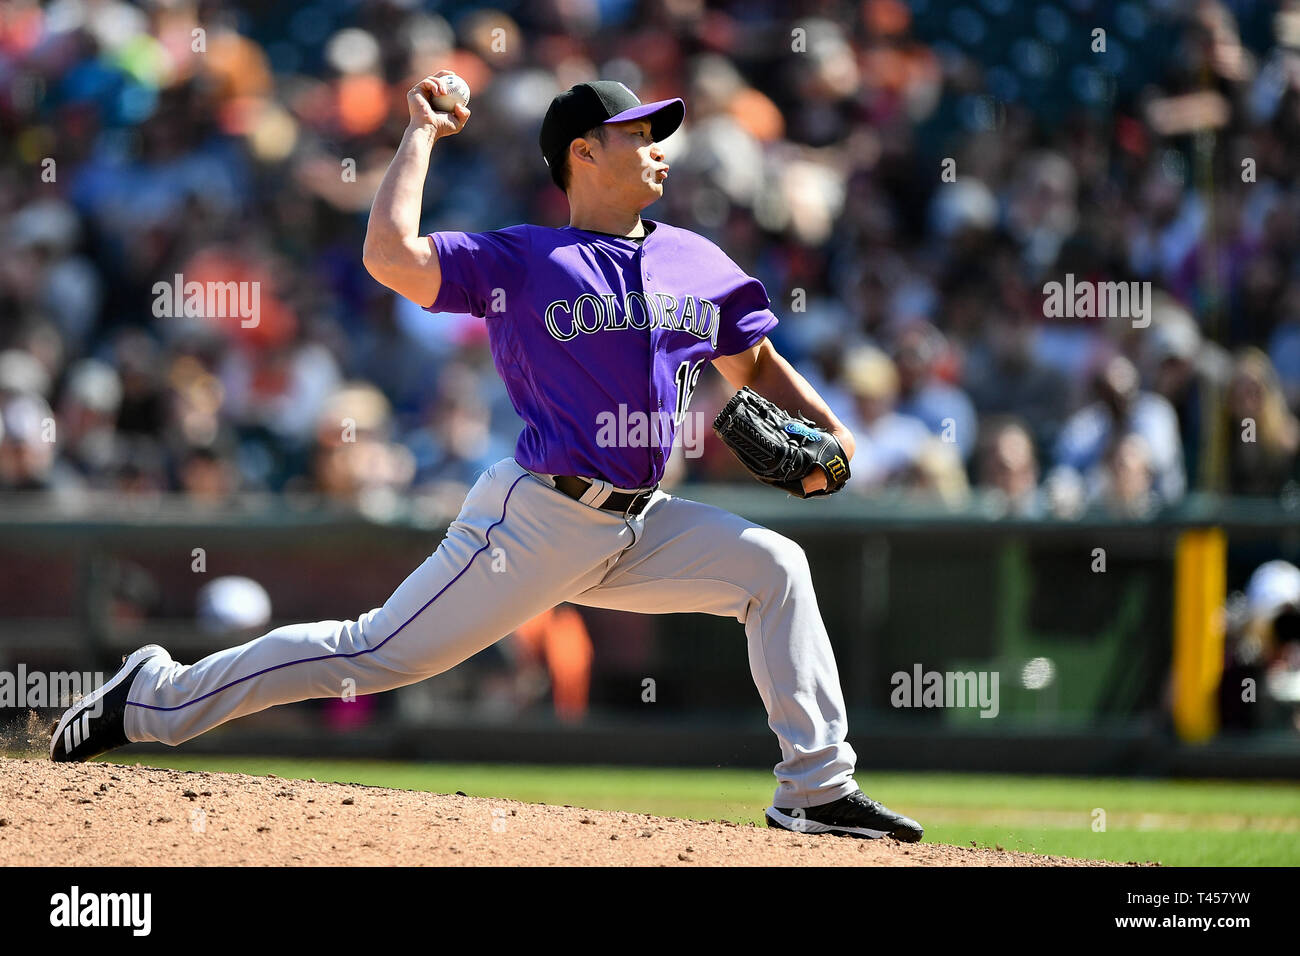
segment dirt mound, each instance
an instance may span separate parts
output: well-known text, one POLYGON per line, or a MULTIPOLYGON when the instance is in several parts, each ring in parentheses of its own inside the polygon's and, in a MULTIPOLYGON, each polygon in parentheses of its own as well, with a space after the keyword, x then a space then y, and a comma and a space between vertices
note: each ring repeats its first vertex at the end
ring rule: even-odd
POLYGON ((54 764, 44 760, 0 759, 0 865, 590 865, 868 865, 1051 866, 1100 865, 1082 861, 995 850, 810 836, 727 822, 706 822, 525 803, 510 800, 287 779, 106 764, 54 764))

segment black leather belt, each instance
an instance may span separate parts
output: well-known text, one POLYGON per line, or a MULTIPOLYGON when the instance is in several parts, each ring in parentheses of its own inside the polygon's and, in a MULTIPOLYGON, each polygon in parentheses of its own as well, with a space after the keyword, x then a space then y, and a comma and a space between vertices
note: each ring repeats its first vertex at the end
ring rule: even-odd
MULTIPOLYGON (((644 510, 655 490, 652 489, 635 493, 613 491, 599 507, 603 510, 608 510, 631 516, 638 516, 644 510)), ((568 496, 579 501, 591 486, 591 482, 580 477, 556 475, 554 479, 555 487, 568 496)))

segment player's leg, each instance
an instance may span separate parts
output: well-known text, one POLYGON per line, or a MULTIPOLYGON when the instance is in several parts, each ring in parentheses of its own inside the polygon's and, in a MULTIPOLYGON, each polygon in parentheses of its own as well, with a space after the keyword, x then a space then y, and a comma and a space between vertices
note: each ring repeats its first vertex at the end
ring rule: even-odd
POLYGON ((381 606, 351 621, 324 621, 279 628, 247 644, 218 652, 186 667, 165 655, 148 660, 132 684, 124 722, 128 740, 179 744, 223 722, 279 704, 315 698, 374 693, 413 683, 446 670, 511 632, 515 627, 599 579, 611 558, 630 543, 633 534, 619 515, 589 508, 554 491, 520 468, 513 459, 505 459, 480 477, 439 547, 381 606))
POLYGON ((751 673, 781 746, 782 759, 774 771, 779 781, 774 806, 798 808, 822 805, 854 792, 855 753, 846 740, 847 722, 835 659, 821 616, 804 552, 793 540, 715 507, 658 493, 637 522, 638 537, 597 586, 569 600, 578 604, 646 613, 699 612, 734 617, 745 625, 751 673))

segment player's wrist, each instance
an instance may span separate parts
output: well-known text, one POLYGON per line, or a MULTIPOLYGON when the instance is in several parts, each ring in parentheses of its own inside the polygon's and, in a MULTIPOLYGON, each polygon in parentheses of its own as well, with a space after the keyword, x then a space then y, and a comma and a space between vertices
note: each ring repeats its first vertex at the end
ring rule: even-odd
POLYGON ((852 461, 856 448, 856 442, 851 432, 841 425, 831 429, 831 434, 841 446, 846 460, 852 461))
POLYGON ((439 137, 436 125, 412 119, 408 125, 406 134, 413 142, 426 149, 431 149, 439 137))

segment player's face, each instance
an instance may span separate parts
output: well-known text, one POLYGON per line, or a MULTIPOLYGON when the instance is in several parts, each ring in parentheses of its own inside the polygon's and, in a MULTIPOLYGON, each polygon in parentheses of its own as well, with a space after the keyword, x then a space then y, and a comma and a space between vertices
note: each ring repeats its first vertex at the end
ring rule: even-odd
POLYGON ((654 141, 649 120, 642 119, 606 125, 606 140, 604 144, 595 141, 594 149, 600 150, 600 168, 606 181, 606 188, 626 197, 631 205, 642 209, 662 196, 669 166, 665 161, 661 147, 654 141))

